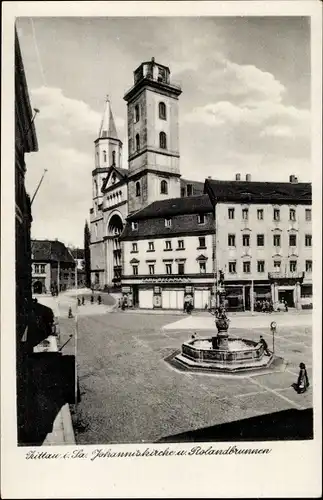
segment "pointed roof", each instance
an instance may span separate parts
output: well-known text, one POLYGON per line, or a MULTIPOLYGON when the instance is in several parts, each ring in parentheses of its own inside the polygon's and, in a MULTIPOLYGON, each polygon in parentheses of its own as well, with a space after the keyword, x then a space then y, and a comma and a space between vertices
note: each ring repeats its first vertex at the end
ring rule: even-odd
POLYGON ((101 123, 99 133, 99 138, 111 138, 119 140, 114 119, 111 108, 111 104, 109 98, 109 96, 106 96, 106 102, 102 120, 101 123))

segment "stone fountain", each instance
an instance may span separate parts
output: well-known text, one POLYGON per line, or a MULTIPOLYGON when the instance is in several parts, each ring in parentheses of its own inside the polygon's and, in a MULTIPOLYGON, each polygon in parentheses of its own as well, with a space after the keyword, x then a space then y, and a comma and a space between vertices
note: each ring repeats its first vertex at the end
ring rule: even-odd
POLYGON ((214 313, 215 319, 215 325, 217 329, 217 334, 211 337, 203 338, 195 338, 182 344, 182 349, 181 353, 176 355, 174 360, 189 369, 205 370, 219 372, 227 372, 232 373, 266 368, 270 366, 274 358, 272 353, 268 356, 264 351, 264 347, 262 343, 237 337, 230 337, 228 332, 229 326, 229 321, 224 307, 218 307, 214 313))

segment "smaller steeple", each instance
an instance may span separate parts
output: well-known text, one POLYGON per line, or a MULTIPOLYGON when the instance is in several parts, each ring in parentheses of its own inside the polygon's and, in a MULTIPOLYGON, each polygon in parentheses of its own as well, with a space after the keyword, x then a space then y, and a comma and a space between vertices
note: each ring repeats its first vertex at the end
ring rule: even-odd
POLYGON ((100 127, 99 134, 98 138, 107 138, 119 140, 114 119, 111 108, 111 105, 110 100, 108 94, 106 97, 106 103, 100 127))

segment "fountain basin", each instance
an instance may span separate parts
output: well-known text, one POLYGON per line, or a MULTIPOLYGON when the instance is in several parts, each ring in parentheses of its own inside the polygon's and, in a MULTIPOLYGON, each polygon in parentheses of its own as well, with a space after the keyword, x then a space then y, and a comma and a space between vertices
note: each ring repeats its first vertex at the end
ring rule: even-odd
POLYGON ((195 339, 182 344, 182 352, 175 357, 176 360, 188 367, 197 368, 199 367, 217 371, 231 372, 257 369, 267 367, 270 365, 273 359, 273 355, 269 356, 265 354, 263 345, 257 342, 240 338, 234 338, 228 337, 227 349, 223 349, 219 348, 215 349, 212 348, 212 338, 205 338, 195 339))

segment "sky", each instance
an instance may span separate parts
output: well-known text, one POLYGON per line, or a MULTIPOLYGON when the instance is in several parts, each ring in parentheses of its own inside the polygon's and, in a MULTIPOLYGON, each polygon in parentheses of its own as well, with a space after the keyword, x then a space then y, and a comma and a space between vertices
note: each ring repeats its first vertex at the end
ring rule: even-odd
POLYGON ((28 193, 33 194, 45 168, 47 172, 32 207, 33 215, 32 238, 57 238, 67 244, 83 247, 83 229, 91 207, 92 179, 91 173, 94 167, 94 141, 97 137, 107 93, 110 98, 119 136, 123 143, 123 166, 127 169, 127 139, 125 91, 133 85, 133 71, 144 61, 155 57, 156 62, 169 66, 173 81, 181 84, 183 92, 179 99, 180 165, 182 177, 202 181, 210 175, 215 179, 234 179, 235 173, 251 174, 253 180, 280 181, 287 182, 292 173, 301 181, 311 181, 310 102, 310 20, 304 17, 215 17, 167 18, 157 17, 121 18, 116 17, 78 18, 51 17, 17 18, 17 27, 32 106, 40 110, 35 122, 40 151, 26 155, 28 193))

